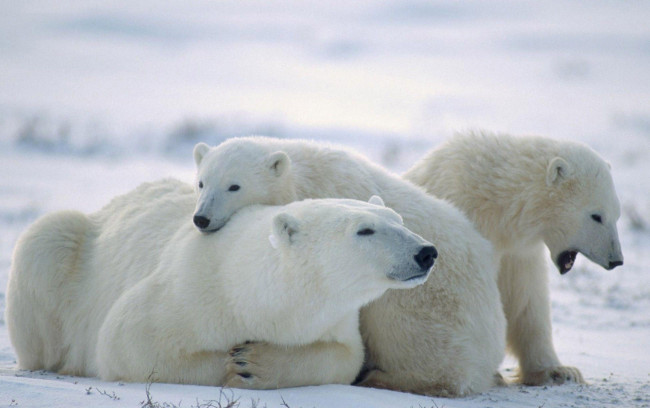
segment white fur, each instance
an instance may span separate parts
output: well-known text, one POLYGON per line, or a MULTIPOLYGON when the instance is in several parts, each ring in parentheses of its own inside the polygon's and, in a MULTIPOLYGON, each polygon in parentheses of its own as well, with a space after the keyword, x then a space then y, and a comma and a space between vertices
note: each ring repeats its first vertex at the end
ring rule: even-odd
POLYGON ((253 204, 277 205, 294 201, 294 196, 281 189, 274 190, 272 194, 268 194, 270 189, 285 182, 291 166, 289 157, 283 152, 274 152, 265 156, 264 162, 255 167, 255 174, 247 174, 240 171, 242 167, 246 168, 250 163, 256 163, 254 153, 241 152, 237 155, 229 157, 221 157, 222 162, 220 167, 224 171, 214 172, 211 164, 206 164, 204 160, 210 149, 205 143, 198 143, 194 149, 194 157, 197 168, 197 178, 195 186, 197 198, 194 217, 204 217, 210 220, 209 225, 198 229, 208 232, 214 232, 224 226, 232 214, 240 208, 253 204), (232 191, 235 186, 241 189, 232 191))
MULTIPOLYGON (((436 263, 438 272, 421 287, 408 291, 391 291, 361 311, 361 327, 368 353, 366 367, 370 372, 362 384, 433 395, 462 395, 484 391, 493 384, 505 347, 505 324, 496 283, 496 267, 490 243, 478 234, 466 217, 452 206, 427 194, 421 189, 374 164, 355 152, 307 141, 252 137, 231 139, 212 149, 196 146, 202 153, 197 161, 197 184, 204 186, 199 191, 197 207, 202 216, 212 217, 209 230, 220 227, 239 207, 256 202, 287 202, 307 198, 339 197, 366 200, 376 194, 403 217, 406 226, 436 245, 440 255, 436 263), (230 192, 227 187, 234 184, 241 186, 237 192, 230 192), (282 173, 275 172, 273 164, 280 161, 282 173)), ((289 360, 302 365, 297 355, 325 364, 332 352, 322 347, 279 349, 261 345, 248 348, 247 361, 253 366, 260 385, 270 380, 280 365, 289 360)), ((255 387, 258 383, 248 381, 245 386, 255 387)))
POLYGON ((540 384, 548 382, 583 381, 578 369, 561 366, 553 347, 552 340, 544 244, 550 251, 551 257, 562 273, 573 264, 561 261, 560 254, 568 250, 579 252, 608 270, 623 260, 616 227, 620 209, 608 164, 591 149, 582 144, 539 137, 516 137, 483 133, 471 133, 456 136, 414 165, 404 176, 439 197, 447 199, 464 211, 482 233, 493 243, 500 260, 499 286, 508 323, 508 347, 519 358, 522 382, 529 384, 540 384), (601 222, 595 221, 592 216, 601 218, 601 222))
POLYGON ((107 380, 172 382, 216 385, 226 383, 228 349, 247 340, 264 341, 279 345, 330 344, 338 354, 324 366, 302 368, 296 376, 276 381, 272 386, 332 383, 351 383, 363 363, 363 348, 358 326, 358 309, 391 288, 411 288, 424 282, 431 268, 419 265, 414 257, 428 243, 402 226, 399 215, 387 208, 351 200, 308 200, 280 207, 254 206, 240 210, 218 234, 200 234, 188 221, 195 200, 190 187, 171 179, 143 185, 130 193, 117 198, 99 212, 88 216, 75 212, 58 212, 43 217, 25 232, 16 246, 8 287, 6 318, 21 369, 47 369, 75 375, 98 375, 107 380), (357 235, 359 229, 372 227, 373 235, 357 235), (271 234, 278 248, 273 248, 267 238, 271 234))

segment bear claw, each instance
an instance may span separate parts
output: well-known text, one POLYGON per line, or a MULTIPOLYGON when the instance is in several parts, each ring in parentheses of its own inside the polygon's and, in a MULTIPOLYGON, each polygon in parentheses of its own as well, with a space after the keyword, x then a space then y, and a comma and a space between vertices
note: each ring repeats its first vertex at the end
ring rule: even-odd
POLYGON ((551 368, 537 372, 525 373, 521 379, 523 384, 537 386, 547 384, 559 385, 571 382, 579 384, 586 384, 579 370, 573 367, 560 366, 551 368))
POLYGON ((235 347, 233 348, 229 351, 229 355, 232 357, 235 357, 240 355, 246 352, 246 347, 240 346, 239 347, 235 347))
POLYGON ((234 388, 257 389, 264 389, 275 386, 273 379, 276 371, 274 361, 267 361, 258 359, 260 355, 265 356, 270 354, 264 351, 266 344, 259 342, 247 342, 249 343, 235 345, 229 350, 226 359, 226 374, 224 384, 225 386, 234 388))

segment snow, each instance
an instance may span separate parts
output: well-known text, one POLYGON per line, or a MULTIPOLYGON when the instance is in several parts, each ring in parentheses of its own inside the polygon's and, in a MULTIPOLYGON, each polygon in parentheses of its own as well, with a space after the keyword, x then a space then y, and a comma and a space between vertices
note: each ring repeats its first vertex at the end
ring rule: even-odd
MULTIPOLYGON (((618 224, 626 265, 607 272, 580 256, 572 272, 561 277, 549 263, 555 345, 562 362, 579 367, 589 384, 542 387, 509 386, 462 399, 433 398, 347 386, 324 386, 261 392, 163 384, 150 385, 152 403, 182 406, 218 406, 237 398, 240 406, 295 407, 587 407, 650 406, 650 169, 650 6, 647 2, 481 1, 366 0, 342 4, 311 1, 257 2, 246 0, 236 2, 62 1, 52 4, 32 1, 5 2, 0 17, 0 312, 4 312, 4 295, 13 247, 20 233, 42 213, 70 208, 91 212, 140 183, 166 177, 193 180, 191 146, 200 139, 216 144, 230 136, 259 133, 281 137, 315 138, 349 145, 398 172, 406 169, 427 150, 459 130, 478 128, 521 134, 537 134, 586 142, 610 161, 624 212, 618 224)), ((146 401, 146 384, 119 384, 49 373, 17 371, 4 320, 0 319, 0 407, 137 406, 146 401)), ((516 362, 507 358, 501 372, 511 377, 516 362)))

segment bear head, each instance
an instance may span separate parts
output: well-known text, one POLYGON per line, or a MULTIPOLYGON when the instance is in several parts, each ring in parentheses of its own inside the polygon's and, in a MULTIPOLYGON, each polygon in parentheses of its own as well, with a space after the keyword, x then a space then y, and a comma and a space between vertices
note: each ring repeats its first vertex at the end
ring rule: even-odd
POLYGON ((433 245, 404 227, 402 218, 394 211, 384 206, 380 198, 373 196, 368 203, 346 199, 304 200, 287 205, 283 211, 274 217, 269 241, 276 251, 281 251, 285 266, 298 261, 291 269, 300 270, 321 270, 320 279, 330 279, 339 283, 331 287, 341 287, 340 282, 348 282, 352 279, 354 288, 364 287, 375 297, 389 288, 408 288, 421 284, 427 279, 438 253, 433 245), (304 260, 306 254, 311 254, 308 261, 304 260))
POLYGON ((561 154, 552 158, 547 164, 546 176, 547 200, 544 240, 560 273, 567 273, 573 266, 577 253, 581 253, 592 261, 609 270, 623 264, 623 257, 619 240, 616 223, 620 216, 620 204, 616 194, 609 166, 598 154, 586 146, 577 144, 568 144, 561 154))
POLYGON ((285 152, 268 153, 264 148, 254 143, 234 143, 225 142, 213 149, 204 143, 198 143, 194 148, 193 154, 197 169, 195 188, 197 195, 197 202, 193 218, 194 225, 202 232, 213 232, 219 230, 238 209, 251 204, 280 205, 294 201, 296 197, 290 175, 291 160, 285 152))

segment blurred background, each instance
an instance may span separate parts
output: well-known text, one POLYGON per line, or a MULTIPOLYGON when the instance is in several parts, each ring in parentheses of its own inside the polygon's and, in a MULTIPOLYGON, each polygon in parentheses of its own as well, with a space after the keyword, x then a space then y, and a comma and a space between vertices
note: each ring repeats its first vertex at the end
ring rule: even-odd
POLYGON ((650 129, 650 3, 642 1, 461 1, 396 0, 341 2, 303 1, 199 1, 191 2, 62 0, 56 2, 2 1, 0 17, 0 148, 16 147, 86 155, 145 154, 186 155, 196 141, 205 140, 215 144, 227 137, 257 133, 283 137, 321 138, 373 148, 377 158, 401 171, 412 162, 409 152, 418 154, 462 129, 479 128, 521 134, 536 134, 586 141, 602 150, 616 149, 629 160, 648 160, 650 129))

